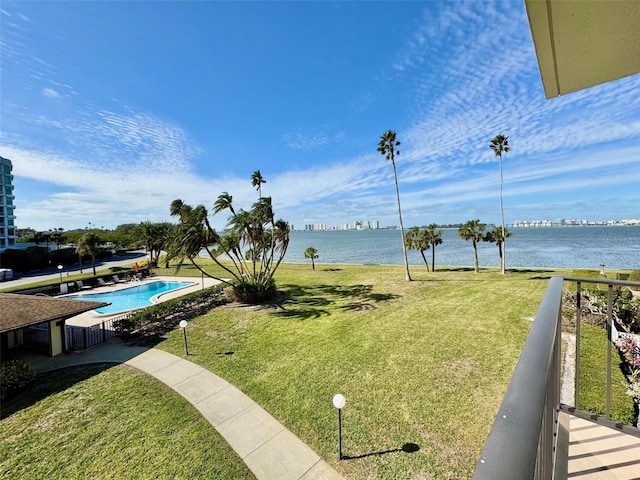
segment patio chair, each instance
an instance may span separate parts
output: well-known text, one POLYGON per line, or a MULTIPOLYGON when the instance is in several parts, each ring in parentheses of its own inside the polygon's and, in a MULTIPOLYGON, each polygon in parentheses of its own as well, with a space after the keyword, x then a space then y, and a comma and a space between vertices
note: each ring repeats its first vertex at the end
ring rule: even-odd
POLYGON ((99 286, 110 286, 114 285, 114 282, 107 282, 102 278, 101 277, 97 279, 97 281, 99 286))
POLYGON ((89 290, 94 288, 91 286, 85 286, 81 280, 77 280, 79 281, 75 281, 76 285, 77 286, 79 290, 89 290))
POLYGON ((118 275, 113 275, 112 277, 114 282, 117 284, 122 283, 128 283, 124 280, 120 280, 118 275))

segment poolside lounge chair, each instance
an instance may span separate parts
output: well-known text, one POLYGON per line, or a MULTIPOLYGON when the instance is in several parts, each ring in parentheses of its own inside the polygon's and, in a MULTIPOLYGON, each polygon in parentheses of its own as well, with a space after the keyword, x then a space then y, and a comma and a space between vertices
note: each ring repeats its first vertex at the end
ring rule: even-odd
POLYGON ((79 290, 88 290, 94 288, 91 286, 85 286, 81 280, 75 281, 75 282, 79 290))
POLYGON ((101 277, 97 279, 97 281, 99 286, 110 286, 114 285, 114 282, 105 282, 105 280, 101 277))
POLYGON ((117 275, 113 275, 112 277, 114 282, 117 284, 120 283, 126 283, 126 281, 124 280, 119 279, 119 276, 117 275))

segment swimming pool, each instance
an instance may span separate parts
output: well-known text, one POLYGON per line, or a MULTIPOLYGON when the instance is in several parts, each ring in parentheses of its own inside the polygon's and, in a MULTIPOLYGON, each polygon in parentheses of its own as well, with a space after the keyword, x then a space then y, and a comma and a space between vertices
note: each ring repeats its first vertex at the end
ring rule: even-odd
POLYGON ((150 306, 155 303, 155 297, 167 292, 193 285, 193 282, 156 281, 124 289, 101 293, 81 295, 72 295, 64 297, 80 300, 106 302, 112 304, 95 310, 94 311, 100 314, 111 314, 150 306))

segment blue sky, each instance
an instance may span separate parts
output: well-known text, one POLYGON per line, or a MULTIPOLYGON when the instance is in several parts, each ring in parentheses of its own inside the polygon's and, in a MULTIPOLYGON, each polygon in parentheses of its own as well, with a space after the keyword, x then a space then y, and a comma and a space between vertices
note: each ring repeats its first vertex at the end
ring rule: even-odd
MULTIPOLYGON (((176 198, 211 208, 220 192, 229 191, 238 207, 249 208, 258 195, 249 182, 252 172, 259 168, 267 181, 262 194, 272 196, 277 215, 300 228, 309 223, 336 226, 361 220, 379 220, 381 225, 398 225, 392 166, 376 150, 381 133, 392 128, 402 143, 397 168, 405 226, 463 222, 476 217, 487 223, 500 223, 499 163, 488 146, 495 134, 508 135, 512 150, 503 160, 505 219, 508 224, 521 220, 572 218, 604 221, 640 217, 640 74, 551 100, 545 100, 523 2, 3 2, 1 6, 1 81, 0 154, 14 162, 17 227, 73 229, 93 224, 107 228, 144 221, 169 221, 169 203, 176 198)), ((224 227, 225 215, 212 217, 213 226, 224 227)))

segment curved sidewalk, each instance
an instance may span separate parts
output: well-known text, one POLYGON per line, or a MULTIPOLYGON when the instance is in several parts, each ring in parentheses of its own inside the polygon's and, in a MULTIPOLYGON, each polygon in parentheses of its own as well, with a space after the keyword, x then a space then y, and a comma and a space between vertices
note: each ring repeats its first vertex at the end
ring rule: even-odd
POLYGON ((125 363, 155 377, 183 396, 210 422, 242 459, 258 480, 338 480, 343 478, 313 451, 256 403, 234 386, 202 367, 182 358, 158 349, 145 349, 138 347, 127 347, 116 341, 109 342, 83 353, 66 355, 59 359, 51 358, 44 364, 34 366, 39 372, 83 363, 108 362, 125 363))

